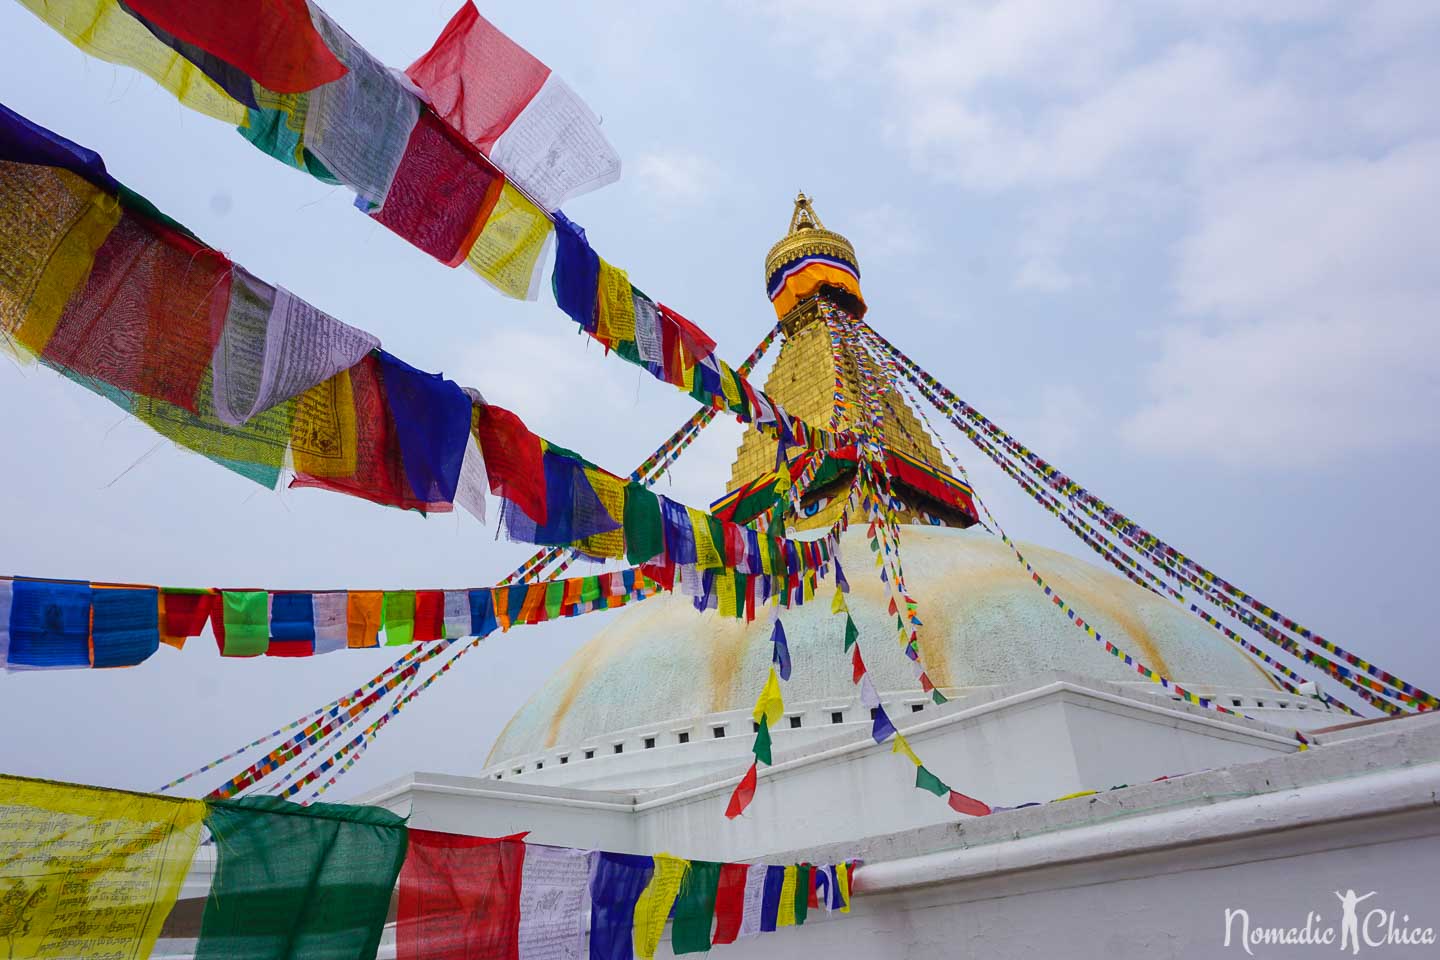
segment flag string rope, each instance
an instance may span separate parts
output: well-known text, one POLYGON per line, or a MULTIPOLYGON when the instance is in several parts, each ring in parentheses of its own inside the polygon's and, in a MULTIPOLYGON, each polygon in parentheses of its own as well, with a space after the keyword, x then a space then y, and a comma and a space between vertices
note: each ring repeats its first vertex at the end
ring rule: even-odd
MULTIPOLYGON (((1399 707, 1375 695, 1385 693, 1418 705, 1418 701, 1410 695, 1391 692, 1365 677, 1330 661, 1319 654, 1305 649, 1267 625, 1259 622, 1231 601, 1219 606, 1227 613, 1298 659, 1315 667, 1355 691, 1360 697, 1380 710, 1393 715, 1401 711, 1399 707)), ((963 433, 1003 471, 1024 487, 1024 480, 1017 474, 1015 466, 984 440, 974 428, 961 419, 939 399, 929 385, 904 367, 897 365, 892 371, 904 376, 943 415, 963 433)), ((1165 570, 1210 599, 1214 593, 1182 570, 1165 570)), ((1134 548, 1136 544, 1122 531, 1115 531, 1124 542, 1134 548)), ((1193 605, 1184 605, 1182 601, 1183 608, 1199 615, 1202 611, 1193 605)), ((1349 713, 1355 712, 1342 702, 1334 699, 1337 706, 1349 713)))
POLYGON ((868 335, 919 379, 930 385, 945 402, 940 412, 957 412, 987 435, 995 438, 1046 484, 1082 506, 1109 528, 1132 536, 1161 568, 1172 566, 1185 569, 1205 583, 1217 596, 1216 603, 1238 602, 1310 644, 1345 660, 1349 665, 1406 695, 1417 707, 1430 708, 1440 706, 1440 699, 1376 665, 1363 659, 1260 601, 1146 530, 1045 461, 943 385, 880 334, 867 326, 868 335))

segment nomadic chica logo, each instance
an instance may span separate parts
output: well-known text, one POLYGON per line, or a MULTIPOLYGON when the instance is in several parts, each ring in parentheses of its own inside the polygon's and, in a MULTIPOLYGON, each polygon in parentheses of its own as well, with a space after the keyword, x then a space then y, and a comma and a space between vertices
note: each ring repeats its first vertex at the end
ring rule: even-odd
POLYGON ((1360 895, 1353 889, 1333 892, 1341 905, 1337 925, 1319 911, 1308 911, 1303 927, 1268 926, 1253 922, 1245 908, 1226 908, 1224 916, 1224 947, 1242 947, 1246 954, 1256 957, 1255 947, 1272 946, 1313 945, 1358 955, 1363 947, 1376 948, 1395 946, 1428 946, 1437 943, 1433 927, 1414 925, 1409 914, 1400 914, 1373 903, 1367 911, 1362 912, 1361 904, 1377 896, 1377 890, 1360 895))

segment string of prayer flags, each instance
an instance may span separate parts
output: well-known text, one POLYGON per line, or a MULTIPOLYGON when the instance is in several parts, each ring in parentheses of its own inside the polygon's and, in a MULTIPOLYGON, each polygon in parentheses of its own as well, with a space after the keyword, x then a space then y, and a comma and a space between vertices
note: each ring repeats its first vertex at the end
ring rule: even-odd
POLYGON ((588 955, 601 958, 653 957, 669 921, 673 953, 696 953, 780 926, 803 924, 812 908, 849 912, 851 864, 754 865, 583 850, 526 843, 523 834, 491 839, 407 828, 405 820, 380 807, 326 804, 298 805, 273 796, 198 802, 0 775, 0 802, 9 812, 0 840, 18 854, 0 864, 12 924, 4 931, 16 956, 62 955, 83 960, 150 955, 195 856, 203 826, 212 833, 217 857, 193 955, 206 960, 375 956, 398 880, 396 954, 399 958, 507 956, 523 960, 587 954, 586 913, 589 917, 588 955))
POLYGON ((206 804, 199 802, 0 775, 0 805, 6 812, 0 824, 0 842, 7 854, 0 862, 0 887, 5 893, 0 914, 0 936, 6 939, 7 956, 26 957, 62 956, 79 960, 149 956, 179 892, 200 839, 206 804))
MULTIPOLYGON (((1019 476, 1002 452, 986 440, 993 440, 1038 480, 1096 519, 1101 525, 1133 545, 1140 556, 1162 574, 1184 580, 1201 591, 1205 599, 1228 611, 1244 606, 1259 616, 1247 626, 1255 627, 1260 619, 1268 620, 1306 642, 1346 660, 1351 666, 1412 699, 1406 701, 1417 708, 1429 709, 1440 706, 1440 699, 1350 652, 1262 602, 1145 529, 1050 464, 959 397, 874 330, 865 325, 863 334, 894 361, 895 374, 910 380, 930 402, 986 454, 1017 480, 1019 476)), ((1266 631, 1256 630, 1273 639, 1266 631)))
POLYGON ((546 210, 556 210, 564 201, 618 180, 621 160, 599 128, 599 120, 583 101, 551 70, 481 16, 471 1, 467 0, 442 31, 433 46, 407 69, 406 74, 423 92, 437 114, 495 163, 546 210))
POLYGON ((298 956, 375 956, 392 894, 408 849, 405 820, 382 808, 316 804, 304 808, 274 797, 258 797, 208 802, 205 824, 215 838, 218 859, 195 950, 196 960, 260 960, 298 956))

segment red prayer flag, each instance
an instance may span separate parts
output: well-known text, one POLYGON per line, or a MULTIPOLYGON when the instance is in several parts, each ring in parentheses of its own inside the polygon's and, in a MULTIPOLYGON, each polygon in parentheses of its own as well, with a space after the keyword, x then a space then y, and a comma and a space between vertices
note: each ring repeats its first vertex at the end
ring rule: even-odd
POLYGON ((977 817, 991 814, 991 808, 983 802, 959 793, 952 789, 949 794, 947 802, 952 809, 959 813, 977 817))
POLYGON ((306 0, 252 0, 243 4, 227 0, 126 0, 128 6, 141 16, 180 39, 193 44, 244 72, 259 84, 279 93, 301 93, 340 78, 348 71, 328 47, 313 24, 306 0))
POLYGON ((928 676, 928 673, 922 672, 920 676, 922 691, 929 694, 934 688, 933 683, 928 676))
POLYGON ((185 638, 197 636, 202 632, 211 612, 213 600, 218 596, 211 592, 196 593, 162 590, 163 621, 161 627, 162 638, 178 640, 182 643, 185 638))
POLYGON ((514 413, 494 405, 477 405, 476 434, 484 458, 491 492, 516 503, 536 525, 543 525, 547 518, 547 509, 543 454, 540 438, 533 434, 514 413))
POLYGON ((422 110, 413 130, 383 207, 370 216, 403 238, 452 268, 462 264, 483 228, 500 195, 505 178, 490 162, 431 112, 422 110))
POLYGON ((470 0, 453 16, 430 49, 405 71, 412 81, 424 91, 435 112, 468 141, 487 153, 539 90, 551 72, 548 67, 482 17, 470 0))
POLYGON ((89 276, 67 304, 41 355, 46 361, 80 375, 92 377, 118 389, 161 400, 195 413, 200 385, 210 367, 229 307, 231 264, 225 256, 159 224, 144 220, 127 211, 97 251, 89 276))
POLYGON ((468 960, 472 957, 517 959, 521 884, 525 847, 522 834, 496 840, 411 829, 408 851, 400 876, 397 923, 397 959, 407 960, 468 960))
POLYGON ((415 601, 413 640, 418 642, 442 639, 444 635, 444 592, 437 590, 416 590, 415 601))
POLYGON ((819 909, 821 905, 818 898, 817 883, 821 868, 810 866, 808 874, 808 908, 819 909))
POLYGON ((725 813, 726 817, 732 819, 741 815, 753 799, 757 786, 757 766, 753 761, 748 770, 733 792, 725 813))
POLYGON ((677 312, 663 304, 658 304, 657 308, 660 314, 675 324, 678 336, 695 361, 705 358, 714 351, 716 343, 707 333, 677 312))
POLYGON ((742 924, 744 909, 744 896, 748 872, 750 865, 742 863, 724 863, 721 867, 715 904, 716 924, 711 944, 717 945, 733 943, 737 938, 742 924))
POLYGON ((852 683, 858 684, 867 670, 861 656, 859 644, 855 644, 852 649, 852 658, 853 674, 852 683))

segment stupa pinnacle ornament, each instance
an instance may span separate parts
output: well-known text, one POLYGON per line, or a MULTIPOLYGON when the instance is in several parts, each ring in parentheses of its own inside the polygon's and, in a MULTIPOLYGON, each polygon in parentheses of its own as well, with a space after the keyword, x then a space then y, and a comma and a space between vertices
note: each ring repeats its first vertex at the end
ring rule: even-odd
POLYGON ((813 206, 813 199, 800 190, 796 197, 788 233, 769 249, 765 263, 766 289, 778 316, 786 323, 787 333, 799 324, 792 324, 790 314, 822 289, 855 317, 864 316, 865 305, 860 292, 858 259, 850 241, 840 234, 825 228, 813 206))

